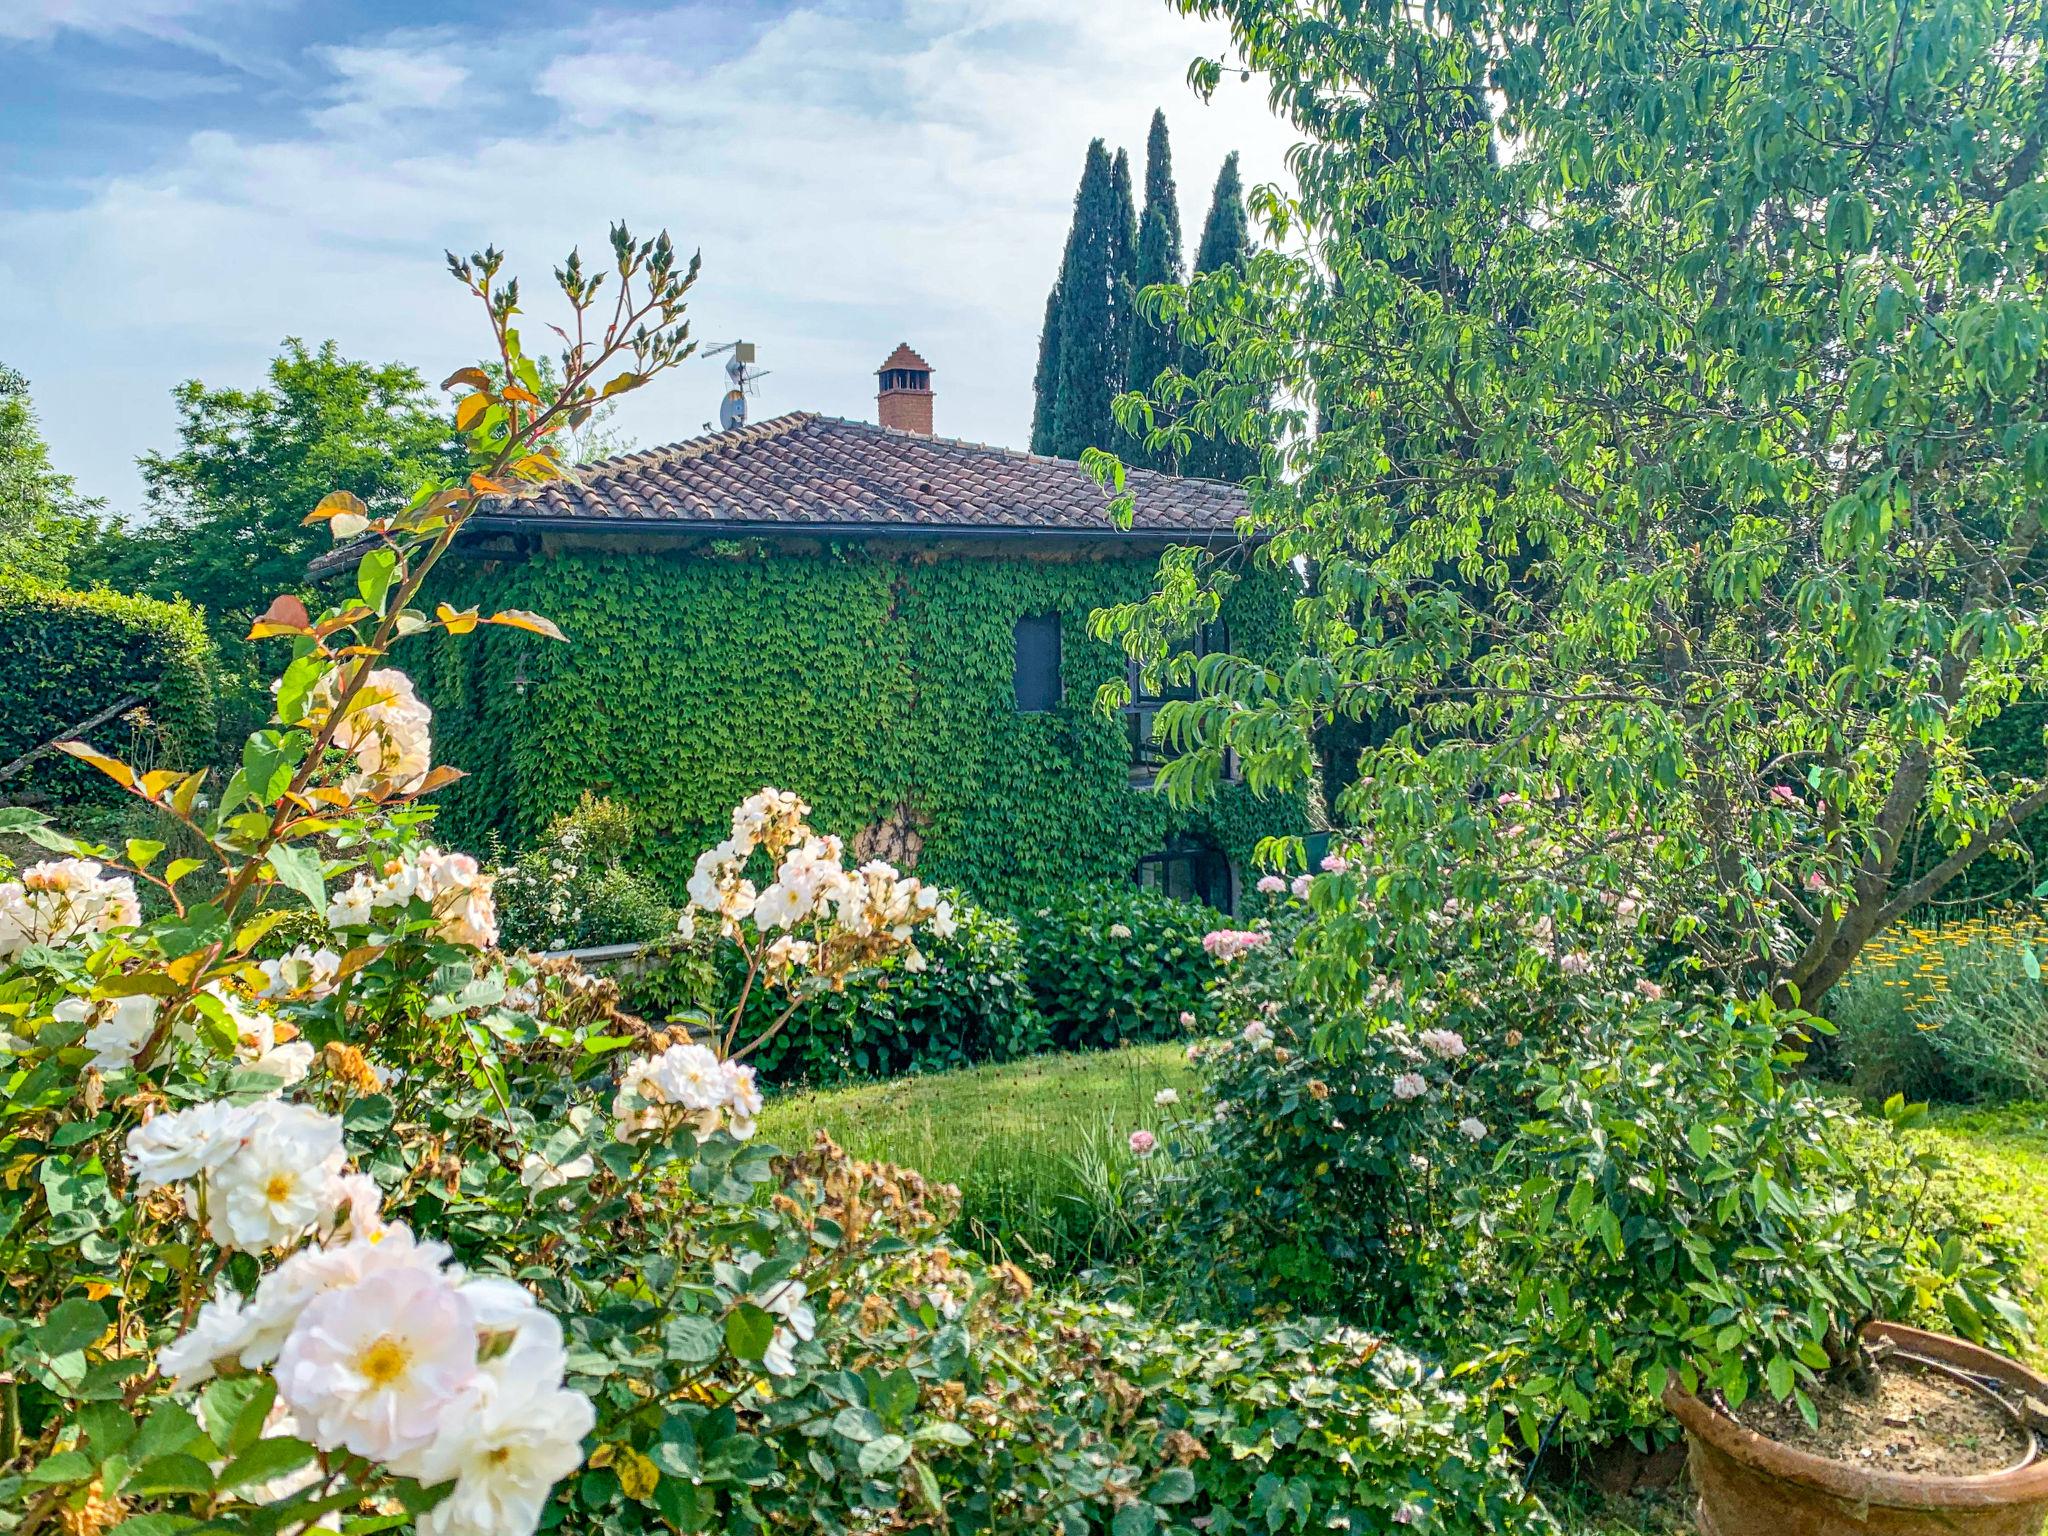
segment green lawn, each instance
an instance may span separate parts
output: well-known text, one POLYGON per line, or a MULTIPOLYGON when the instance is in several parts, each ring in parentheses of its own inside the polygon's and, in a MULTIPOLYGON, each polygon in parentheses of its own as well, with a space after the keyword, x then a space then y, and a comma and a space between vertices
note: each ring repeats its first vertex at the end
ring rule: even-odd
POLYGON ((1045 1273, 1068 1272, 1116 1257, 1130 1235, 1119 1190, 1134 1164, 1126 1140, 1137 1127, 1157 1129, 1170 1112, 1154 1107, 1153 1096, 1165 1086, 1187 1091, 1195 1082, 1178 1043, 1040 1057, 1007 1064, 825 1091, 772 1096, 763 1118, 763 1133, 784 1147, 801 1147, 821 1128, 854 1155, 908 1166, 962 1189, 961 1237, 987 1253, 1017 1260, 1045 1273))
POLYGON ((1972 1184, 1982 1188, 1990 1205, 2025 1238, 2029 1254, 2029 1288, 2023 1300, 2034 1323, 2033 1364, 2048 1363, 2048 1104, 2032 1103, 1989 1109, 1948 1109, 1935 1111, 1932 1137, 1972 1184))

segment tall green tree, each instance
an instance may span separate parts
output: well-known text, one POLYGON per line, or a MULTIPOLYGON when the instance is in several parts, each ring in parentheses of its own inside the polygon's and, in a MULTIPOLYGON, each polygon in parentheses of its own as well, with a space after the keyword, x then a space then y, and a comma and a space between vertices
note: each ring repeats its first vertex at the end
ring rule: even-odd
MULTIPOLYGON (((1233 273, 1243 268, 1253 246, 1246 213, 1237 152, 1231 152, 1221 165, 1196 252, 1194 268, 1195 275, 1233 273)), ((1205 435, 1196 435, 1181 456, 1182 473, 1238 483, 1258 471, 1258 453, 1220 431, 1212 429, 1205 435)), ((1202 344, 1189 341, 1180 365, 1192 377, 1203 369, 1202 344)))
MULTIPOLYGON (((1164 111, 1155 111, 1148 137, 1144 204, 1140 219, 1134 286, 1140 293, 1154 285, 1183 282, 1182 232, 1164 111)), ((1178 344, 1172 333, 1140 307, 1134 317, 1127 387, 1147 391, 1178 359, 1178 344)), ((1140 442, 1127 454, 1134 462, 1169 471, 1177 466, 1171 447, 1153 451, 1140 442)))
MULTIPOLYGON (((1998 763, 1976 750, 1979 729, 2048 685, 2048 0, 1735 0, 1713 7, 1481 0, 1427 13, 1322 0, 1176 0, 1227 17, 1238 48, 1307 138, 1284 223, 1299 242, 1197 277, 1167 315, 1201 351, 1190 415, 1275 445, 1280 467, 1251 496, 1262 558, 1315 569, 1315 594, 1301 606, 1309 657, 1283 674, 1216 659, 1163 724, 1192 745, 1160 777, 1171 793, 1200 794, 1232 752, 1256 787, 1299 783, 1330 715, 1388 720, 1340 806, 1371 838, 1359 872, 1368 906, 1333 888, 1308 943, 1312 979, 1343 993, 1360 977, 1424 973, 1450 898, 1464 921, 1522 925, 1597 902, 1678 941, 1719 981, 1816 1002, 1877 933, 2001 850, 2048 799, 2048 753, 1998 763)), ((1102 621, 1152 656, 1212 607, 1224 570, 1188 553, 1169 568, 1157 601, 1102 621)))
POLYGON ((345 359, 331 340, 314 348, 290 337, 269 368, 266 388, 213 388, 193 379, 175 389, 179 443, 175 451, 147 453, 140 461, 152 518, 93 557, 85 570, 112 585, 161 597, 182 596, 202 606, 223 659, 223 729, 242 730, 241 705, 260 706, 253 694, 252 652, 244 640, 253 617, 280 591, 305 590, 307 560, 332 542, 324 526, 301 527, 305 514, 330 490, 352 491, 377 514, 400 509, 423 480, 446 472, 456 450, 452 424, 413 367, 345 359))
MULTIPOLYGON (((1057 277, 1047 299, 1033 386, 1034 407, 1029 446, 1033 453, 1047 455, 1054 454, 1054 435, 1057 407, 1063 304, 1063 292, 1057 277)), ((1074 238, 1070 231, 1068 247, 1070 253, 1074 238)))
POLYGON ((26 380, 19 372, 0 363, 0 566, 50 581, 65 581, 73 554, 96 533, 98 501, 80 496, 71 477, 56 470, 41 432, 26 380))
POLYGON ((306 561, 332 541, 323 527, 301 527, 303 516, 331 489, 349 490, 378 514, 401 506, 425 477, 444 472, 453 452, 453 427, 415 368, 401 364, 375 364, 344 358, 331 340, 315 348, 289 337, 268 370, 268 385, 258 389, 214 388, 192 379, 175 389, 179 447, 140 459, 151 520, 135 534, 131 586, 162 597, 181 595, 204 606, 218 632, 233 634, 278 591, 304 587, 306 561))
POLYGON ((1128 162, 1120 153, 1121 173, 1100 138, 1090 143, 1075 200, 1075 212, 1045 333, 1052 340, 1050 376, 1050 404, 1042 397, 1033 435, 1033 450, 1059 457, 1078 457, 1085 449, 1112 445, 1118 433, 1111 404, 1122 388, 1128 355, 1129 286, 1135 258, 1128 162))

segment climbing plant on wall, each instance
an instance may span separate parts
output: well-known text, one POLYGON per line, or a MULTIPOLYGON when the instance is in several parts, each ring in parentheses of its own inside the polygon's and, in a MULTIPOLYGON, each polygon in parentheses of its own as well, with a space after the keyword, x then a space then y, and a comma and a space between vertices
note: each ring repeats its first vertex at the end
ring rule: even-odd
MULTIPOLYGON (((697 853, 720 836, 732 803, 765 783, 796 790, 813 804, 816 823, 999 907, 1019 907, 1074 879, 1119 878, 1178 831, 1200 833, 1244 868, 1260 835, 1300 829, 1299 801, 1259 801, 1235 785, 1194 813, 1129 782, 1130 754, 1121 723, 1094 712, 1097 687, 1122 674, 1122 654, 1087 634, 1092 610, 1148 592, 1154 566, 1148 558, 1061 561, 878 552, 857 546, 796 554, 751 541, 691 551, 557 550, 514 559, 468 558, 437 578, 448 601, 537 609, 557 620, 571 644, 546 647, 509 633, 442 650, 427 685, 444 758, 471 771, 446 801, 458 840, 497 831, 515 845, 529 840, 587 789, 631 804, 641 826, 637 862, 679 890, 697 853), (1014 695, 1015 620, 1052 611, 1061 615, 1061 702, 1051 711, 1019 713, 1014 695)), ((1279 655, 1291 647, 1291 599, 1280 577, 1262 570, 1231 591, 1223 616, 1241 653, 1279 655)))

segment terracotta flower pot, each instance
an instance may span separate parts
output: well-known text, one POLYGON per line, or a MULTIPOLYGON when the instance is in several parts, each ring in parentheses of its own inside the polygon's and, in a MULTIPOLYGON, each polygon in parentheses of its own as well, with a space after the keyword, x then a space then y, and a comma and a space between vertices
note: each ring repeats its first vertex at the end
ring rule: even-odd
MULTIPOLYGON (((1696 1518, 1703 1536, 2002 1536, 2039 1536, 2048 1517, 2048 1462, 2037 1445, 2019 1465, 1991 1473, 1949 1476, 1876 1471, 1794 1450, 1754 1432, 1673 1383, 1663 1400, 1687 1431, 1690 1475, 1698 1496, 1696 1518)), ((1867 1336, 1891 1341, 1902 1351, 2010 1384, 2028 1396, 2048 1402, 2048 1380, 2001 1356, 1958 1340, 1894 1324, 1874 1324, 1867 1336)))

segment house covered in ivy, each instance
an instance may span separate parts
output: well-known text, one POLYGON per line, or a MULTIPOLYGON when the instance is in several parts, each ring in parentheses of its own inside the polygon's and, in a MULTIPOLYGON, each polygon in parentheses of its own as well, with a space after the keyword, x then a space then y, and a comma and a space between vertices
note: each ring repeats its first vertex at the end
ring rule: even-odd
MULTIPOLYGON (((1160 750, 1151 733, 1158 697, 1138 694, 1119 720, 1096 712, 1097 687, 1126 670, 1121 653, 1088 634, 1092 610, 1145 594, 1165 546, 1233 539, 1243 495, 1227 484, 1134 471, 1137 514, 1129 530, 1111 524, 1102 491, 1076 463, 932 436, 931 368, 904 346, 880 368, 879 425, 802 412, 594 464, 526 499, 483 507, 435 577, 440 600, 541 611, 562 627, 568 646, 501 629, 440 650, 421 684, 436 712, 437 757, 469 770, 448 801, 458 840, 526 842, 588 789, 626 801, 639 813, 646 864, 680 887, 697 852, 721 835, 731 805, 765 783, 796 790, 862 856, 885 856, 991 904, 1016 907, 1075 881, 1126 878, 1230 909, 1257 838, 1301 827, 1300 805, 1257 800, 1238 783, 1195 812, 1178 811, 1150 789, 1160 750)), ((1290 645, 1290 596, 1282 577, 1261 570, 1237 584, 1206 644, 1277 656, 1290 645)))

